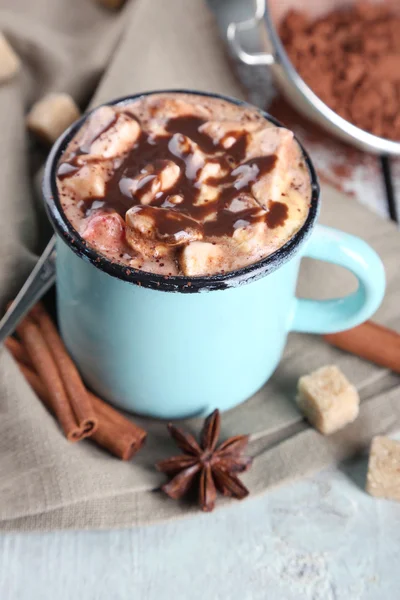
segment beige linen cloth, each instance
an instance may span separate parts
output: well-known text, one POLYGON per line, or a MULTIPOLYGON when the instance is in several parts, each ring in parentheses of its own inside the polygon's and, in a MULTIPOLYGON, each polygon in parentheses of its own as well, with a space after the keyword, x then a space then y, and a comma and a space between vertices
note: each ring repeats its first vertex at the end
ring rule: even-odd
MULTIPOLYGON (((2 308, 22 283, 45 240, 37 226, 43 213, 34 197, 31 173, 38 164, 38 149, 26 135, 23 116, 30 103, 50 90, 71 92, 84 108, 95 91, 92 104, 143 90, 182 87, 220 92, 235 96, 243 95, 230 70, 210 15, 202 0, 130 0, 121 13, 108 12, 91 0, 4 0, 0 1, 0 26, 22 59, 24 67, 20 78, 0 87, 0 285, 2 308)), ((75 445, 66 442, 57 425, 28 386, 4 347, 0 349, 0 530, 44 530, 66 528, 107 528, 149 523, 183 516, 196 509, 173 502, 156 490, 164 478, 153 469, 154 461, 177 452, 167 435, 164 423, 139 420, 149 433, 147 446, 129 463, 120 462, 87 440, 75 445)), ((399 377, 329 347, 319 337, 292 335, 281 366, 265 388, 241 406, 223 415, 223 437, 248 431, 251 435, 250 451, 255 457, 253 469, 242 478, 254 494, 290 479, 300 477, 366 448, 372 436, 400 427, 399 377), (323 437, 304 422, 294 403, 296 381, 300 375, 327 363, 337 363, 357 386, 363 401, 358 421, 331 437, 323 437)), ((362 236, 381 254, 386 266, 388 285, 386 299, 376 318, 391 327, 400 328, 400 309, 396 295, 400 287, 400 275, 397 268, 400 245, 396 227, 383 221, 328 187, 323 194, 322 222, 362 236)), ((309 296, 326 297, 350 291, 355 282, 339 268, 304 261, 300 290, 309 296)), ((198 432, 201 422, 195 420, 185 425, 198 432)))

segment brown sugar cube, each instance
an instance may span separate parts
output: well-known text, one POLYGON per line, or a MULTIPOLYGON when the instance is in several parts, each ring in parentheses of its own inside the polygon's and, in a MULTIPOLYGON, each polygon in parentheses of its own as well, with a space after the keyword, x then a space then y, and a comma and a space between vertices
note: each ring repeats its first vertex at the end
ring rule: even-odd
POLYGON ((373 439, 370 451, 366 487, 366 491, 373 496, 380 497, 400 501, 400 442, 382 436, 378 436, 373 439))
POLYGON ((14 77, 19 70, 21 63, 19 58, 4 36, 0 32, 0 83, 4 82, 14 77))
POLYGON ((116 10, 122 7, 126 0, 97 0, 98 3, 107 8, 114 10, 116 10))
POLYGON ((322 433, 328 435, 342 428, 347 424, 355 420, 359 411, 359 398, 357 390, 347 379, 337 366, 332 365, 323 367, 299 379, 297 402, 300 409, 315 428, 322 433))
POLYGON ((54 143, 64 130, 80 117, 80 111, 72 97, 64 93, 53 93, 47 95, 33 105, 26 119, 26 123, 28 128, 45 142, 54 143))

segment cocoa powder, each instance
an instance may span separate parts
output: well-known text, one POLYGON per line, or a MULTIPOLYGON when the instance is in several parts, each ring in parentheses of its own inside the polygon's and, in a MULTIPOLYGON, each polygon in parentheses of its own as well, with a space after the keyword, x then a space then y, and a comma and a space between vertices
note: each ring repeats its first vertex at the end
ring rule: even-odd
POLYGON ((392 140, 400 140, 400 16, 394 14, 391 9, 381 4, 377 5, 363 2, 351 8, 333 11, 322 18, 312 20, 308 18, 306 13, 294 10, 289 11, 280 26, 280 35, 288 55, 297 71, 314 92, 331 108, 344 118, 361 128, 374 134, 392 140))

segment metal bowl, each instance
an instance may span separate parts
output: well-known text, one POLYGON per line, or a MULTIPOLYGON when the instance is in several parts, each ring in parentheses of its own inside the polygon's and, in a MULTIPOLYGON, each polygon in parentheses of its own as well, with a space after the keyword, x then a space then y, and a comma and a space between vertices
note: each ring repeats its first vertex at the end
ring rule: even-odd
MULTIPOLYGON (((382 155, 400 156, 400 143, 379 137, 361 129, 340 116, 323 102, 302 79, 295 69, 286 53, 278 34, 278 28, 282 18, 290 8, 299 8, 298 0, 277 0, 269 5, 265 0, 255 0, 255 13, 253 18, 239 23, 230 23, 227 32, 228 41, 233 52, 240 61, 248 65, 268 65, 271 69, 278 88, 294 108, 329 132, 335 135, 344 141, 366 152, 382 155), (256 28, 261 28, 261 36, 264 52, 249 53, 241 46, 240 33, 256 28)), ((356 2, 349 0, 324 0, 324 2, 317 1, 309 2, 307 8, 312 17, 319 17, 335 9, 351 5, 356 2)), ((394 6, 398 0, 375 0, 394 6)))

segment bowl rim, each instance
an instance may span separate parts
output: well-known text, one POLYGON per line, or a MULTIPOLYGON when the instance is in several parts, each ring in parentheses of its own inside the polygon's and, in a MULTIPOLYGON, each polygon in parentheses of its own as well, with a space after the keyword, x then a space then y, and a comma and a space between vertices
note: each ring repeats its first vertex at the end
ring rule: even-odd
POLYGON ((381 137, 364 130, 345 119, 332 109, 316 95, 303 79, 293 65, 286 52, 272 18, 268 0, 257 0, 257 12, 265 21, 269 38, 270 38, 274 52, 277 58, 275 64, 281 66, 285 75, 290 82, 305 99, 313 110, 318 111, 324 122, 328 122, 330 127, 335 129, 336 135, 345 139, 349 142, 350 138, 354 140, 353 144, 368 150, 375 154, 386 154, 396 156, 400 156, 400 142, 381 137))
POLYGON ((319 214, 320 189, 317 175, 309 156, 298 139, 295 138, 301 149, 311 180, 311 196, 309 213, 303 225, 285 244, 264 259, 240 269, 223 274, 197 277, 190 277, 177 275, 167 276, 140 270, 111 260, 97 251, 84 240, 68 220, 61 206, 56 180, 56 172, 59 161, 69 142, 91 113, 100 106, 126 104, 145 96, 160 94, 189 94, 220 99, 247 108, 256 109, 268 121, 279 127, 284 127, 281 123, 266 112, 244 101, 220 94, 186 89, 164 89, 128 95, 103 103, 89 111, 69 127, 58 139, 53 146, 46 161, 42 187, 44 201, 47 214, 56 233, 69 247, 78 256, 109 275, 129 283, 161 291, 192 293, 207 291, 222 290, 254 281, 271 273, 289 260, 310 235, 319 214))

